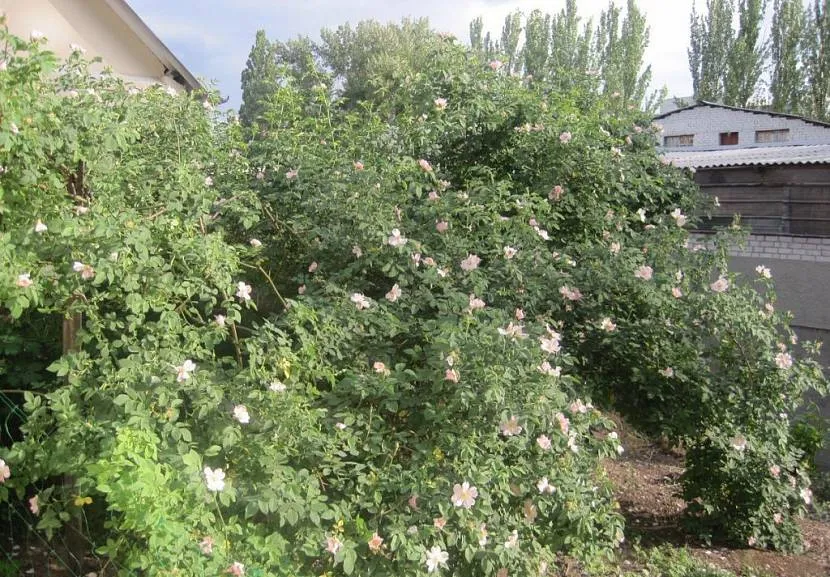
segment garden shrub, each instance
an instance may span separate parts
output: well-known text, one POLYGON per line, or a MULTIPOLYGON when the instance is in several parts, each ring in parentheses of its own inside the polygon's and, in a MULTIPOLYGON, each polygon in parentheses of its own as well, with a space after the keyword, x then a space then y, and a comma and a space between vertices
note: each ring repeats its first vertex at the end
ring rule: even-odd
POLYGON ((724 252, 690 251, 684 216, 703 205, 687 175, 658 161, 649 123, 625 104, 584 94, 555 94, 477 60, 448 37, 431 44, 431 69, 378 83, 377 99, 342 109, 323 87, 284 80, 249 135, 210 111, 210 102, 153 88, 137 91, 108 76, 90 78, 77 53, 54 74, 54 61, 38 44, 4 36, 12 48, 0 73, 2 197, 0 302, 9 318, 3 339, 34 342, 43 350, 15 354, 38 367, 26 388, 24 437, 1 455, 9 469, 0 497, 28 499, 39 528, 51 532, 88 509, 100 512, 101 549, 123 573, 195 575, 450 574, 459 576, 540 574, 567 555, 589 564, 611 555, 623 538, 623 525, 600 462, 622 451, 610 421, 595 403, 619 408, 640 427, 684 438, 723 465, 721 475, 700 475, 704 461, 691 458, 687 485, 708 518, 729 527, 728 536, 776 546, 793 545, 794 492, 806 489, 779 412, 789 411, 804 388, 819 384, 820 373, 807 361, 779 369, 774 344, 786 336, 781 316, 761 317, 760 295, 730 277, 710 278, 715 267, 726 276, 724 252), (728 501, 717 492, 745 486, 769 459, 798 480, 796 488, 752 489, 728 501), (62 353, 53 340, 63 318, 83 321, 73 348, 62 353), (780 511, 784 522, 760 528, 757 511, 780 511), (735 458, 724 443, 740 433, 748 444, 735 458))
MULTIPOLYGON (((481 257, 488 278, 468 289, 495 309, 519 308, 527 319, 552 317, 572 358, 575 393, 596 398, 647 432, 687 443, 690 447, 686 492, 698 529, 738 541, 789 549, 799 546, 793 521, 804 509, 807 488, 798 450, 789 439, 789 418, 809 388, 823 389, 825 383, 808 342, 802 361, 794 358, 795 341, 785 316, 776 311, 770 271, 760 266, 757 279, 741 279, 727 271, 727 246, 743 239, 737 226, 705 241, 688 236, 687 225, 709 209, 686 173, 665 166, 658 160, 648 121, 619 102, 599 100, 583 93, 561 94, 500 72, 498 63, 480 63, 447 38, 433 55, 431 69, 395 78, 392 89, 332 127, 327 112, 316 118, 301 114, 311 100, 322 105, 328 94, 286 87, 275 95, 268 134, 251 145, 252 163, 272 168, 261 184, 261 198, 295 224, 290 232, 274 227, 281 246, 291 238, 310 239, 281 276, 296 279, 308 301, 329 293, 331 286, 360 288, 378 299, 393 281, 408 288, 414 267, 389 261, 387 252, 376 250, 393 228, 408 238, 410 258, 430 258, 428 268, 454 270, 446 265, 473 253, 481 257), (709 465, 698 453, 715 435, 722 447, 733 437, 754 435, 746 454, 757 452, 782 471, 773 494, 759 481, 737 507, 758 523, 740 522, 728 500, 714 498, 743 476, 729 469, 723 477, 705 475, 709 465), (518 251, 509 260, 504 257, 505 246, 518 251), (400 183, 402 171, 412 176, 400 183)), ((441 316, 441 310, 418 307, 419 318, 441 316)))

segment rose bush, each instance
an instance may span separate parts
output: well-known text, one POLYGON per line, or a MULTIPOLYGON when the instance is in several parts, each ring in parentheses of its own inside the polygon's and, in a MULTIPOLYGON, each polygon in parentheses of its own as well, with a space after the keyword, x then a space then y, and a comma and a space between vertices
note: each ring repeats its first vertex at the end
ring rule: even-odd
MULTIPOLYGON (((438 282, 453 274, 465 255, 481 257, 487 283, 466 288, 490 308, 520 309, 527 319, 550 317, 560 328, 568 352, 574 357, 575 393, 599 399, 645 431, 690 445, 686 486, 690 517, 705 534, 717 533, 738 542, 791 549, 799 547, 793 520, 804 509, 806 482, 798 448, 791 442, 789 418, 808 389, 826 387, 811 344, 804 344, 804 359, 795 360, 787 318, 776 311, 770 272, 761 266, 758 279, 739 279, 728 272, 726 246, 741 241, 741 234, 732 229, 706 241, 688 236, 687 225, 709 209, 686 173, 664 166, 656 155, 648 121, 616 100, 601 101, 585 93, 559 94, 502 73, 498 67, 475 61, 449 38, 435 48, 430 70, 381 81, 382 97, 366 104, 366 112, 342 116, 342 123, 331 125, 328 114, 308 118, 309 100, 324 107, 328 95, 287 87, 276 95, 268 135, 254 142, 251 161, 262 166, 272 163, 271 177, 261 180, 261 198, 295 223, 291 230, 274 229, 282 246, 294 239, 306 239, 293 264, 287 259, 281 278, 294 277, 309 301, 337 286, 372 291, 377 299, 392 282, 406 288, 420 266, 438 282), (748 472, 706 476, 710 463, 697 451, 717 436, 722 447, 741 434, 755 437, 747 452, 787 471, 769 491, 766 477, 747 487, 745 498, 721 500, 715 496, 741 481, 748 472), (391 262, 381 245, 395 245, 417 263, 391 262), (739 521, 735 507, 757 521, 739 521), (402 171, 412 176, 400 183, 402 171)), ((418 318, 441 316, 442 311, 421 307, 422 298, 408 294, 418 318)))
POLYGON ((322 86, 294 85, 288 74, 250 135, 212 112, 210 102, 153 88, 138 91, 109 76, 91 77, 77 54, 53 74, 54 60, 38 43, 6 36, 0 151, 2 199, 0 301, 7 315, 8 368, 26 392, 22 438, 1 455, 9 469, 0 497, 31 500, 39 529, 51 532, 85 514, 102 552, 126 573, 195 575, 450 574, 461 576, 543 574, 565 555, 590 563, 606 558, 623 539, 623 526, 600 462, 623 450, 603 409, 617 408, 642 428, 682 438, 724 462, 721 476, 696 475, 705 460, 690 456, 689 498, 703 505, 704 518, 730 527, 728 536, 790 547, 803 479, 782 418, 806 388, 821 383, 816 367, 773 347, 787 332, 780 315, 762 316, 761 296, 727 274, 724 253, 689 250, 686 219, 703 204, 687 175, 659 162, 648 122, 623 104, 582 93, 556 94, 479 61, 448 37, 431 42, 430 70, 377 80, 376 100, 341 108, 322 86), (721 500, 718 491, 754 479, 766 461, 781 468, 774 493, 751 486, 739 499, 721 500), (58 339, 63 319, 80 330, 62 353, 58 339), (739 435, 748 441, 736 458, 725 441, 739 435), (782 521, 760 526, 766 513, 780 513, 782 521))

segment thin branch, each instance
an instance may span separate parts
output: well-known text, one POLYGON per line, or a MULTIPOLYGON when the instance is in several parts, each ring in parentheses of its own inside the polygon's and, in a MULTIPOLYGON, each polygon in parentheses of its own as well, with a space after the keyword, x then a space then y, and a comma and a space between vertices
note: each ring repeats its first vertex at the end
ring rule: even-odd
POLYGON ((276 286, 271 277, 262 267, 263 266, 258 265, 257 267, 260 272, 265 276, 269 283, 272 289, 285 309, 289 308, 285 300, 284 300, 276 286))
POLYGON ((242 368, 243 366, 242 355, 235 323, 231 321, 231 331, 232 341, 234 346, 236 359, 239 367, 242 368))

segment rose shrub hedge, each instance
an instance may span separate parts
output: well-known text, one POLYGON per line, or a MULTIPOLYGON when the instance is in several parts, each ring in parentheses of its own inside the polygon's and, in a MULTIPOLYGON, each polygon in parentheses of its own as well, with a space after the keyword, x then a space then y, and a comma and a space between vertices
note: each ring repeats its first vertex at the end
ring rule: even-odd
POLYGON ((775 294, 742 286, 725 268, 725 250, 694 250, 684 226, 703 203, 687 174, 660 163, 649 123, 625 104, 581 93, 558 94, 478 60, 450 38, 434 38, 430 70, 377 79, 377 99, 345 110, 321 87, 295 86, 288 75, 249 135, 211 111, 209 102, 152 88, 139 92, 108 76, 90 77, 77 53, 53 75, 54 59, 34 41, 6 37, 12 48, 0 73, 2 225, 0 300, 10 321, 2 328, 9 353, 4 369, 26 388, 22 438, 1 455, 9 470, 0 497, 29 500, 40 529, 50 531, 84 513, 116 567, 152 575, 450 574, 459 576, 544 574, 566 555, 590 564, 609 556, 623 538, 623 525, 600 462, 623 450, 604 409, 616 408, 639 427, 690 443, 686 492, 704 529, 721 527, 732 539, 788 548, 799 544, 793 520, 803 509, 807 486, 785 420, 806 388, 824 386, 816 363, 791 357, 786 319, 763 307, 775 294), (83 319, 74 349, 62 353, 55 342, 62 318, 83 319))

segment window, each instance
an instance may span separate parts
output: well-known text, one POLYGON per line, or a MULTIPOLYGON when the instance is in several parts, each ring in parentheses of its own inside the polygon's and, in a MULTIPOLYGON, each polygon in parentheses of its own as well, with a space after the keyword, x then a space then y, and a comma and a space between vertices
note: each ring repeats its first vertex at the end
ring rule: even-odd
POLYGON ((690 134, 686 135, 666 136, 664 138, 664 147, 674 147, 693 146, 694 142, 694 134, 690 134))
POLYGON ((724 132, 720 134, 720 145, 724 146, 729 145, 735 145, 739 144, 739 132, 724 132))
POLYGON ((773 130, 759 130, 755 132, 755 143, 761 143, 785 142, 789 141, 789 129, 777 129, 773 130))

